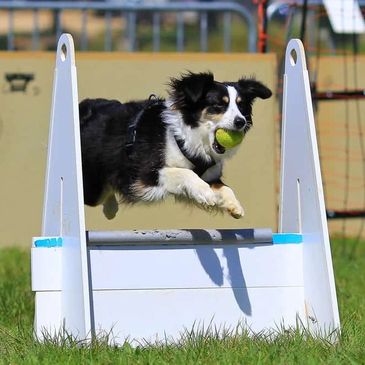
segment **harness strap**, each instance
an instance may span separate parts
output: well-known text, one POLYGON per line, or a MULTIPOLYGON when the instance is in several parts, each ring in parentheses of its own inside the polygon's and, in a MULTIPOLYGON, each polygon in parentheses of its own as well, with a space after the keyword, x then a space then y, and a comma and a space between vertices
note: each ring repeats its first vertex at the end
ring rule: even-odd
POLYGON ((186 159, 187 159, 196 167, 192 170, 200 177, 210 168, 217 164, 216 163, 213 159, 209 162, 200 157, 194 156, 190 154, 189 154, 184 145, 184 140, 180 138, 175 135, 175 140, 180 150, 186 159))
POLYGON ((132 152, 133 148, 136 138, 137 127, 142 117, 146 110, 150 109, 153 106, 159 103, 161 100, 157 98, 155 94, 151 94, 148 99, 145 103, 143 107, 137 114, 133 121, 128 125, 127 132, 126 152, 129 156, 132 152))

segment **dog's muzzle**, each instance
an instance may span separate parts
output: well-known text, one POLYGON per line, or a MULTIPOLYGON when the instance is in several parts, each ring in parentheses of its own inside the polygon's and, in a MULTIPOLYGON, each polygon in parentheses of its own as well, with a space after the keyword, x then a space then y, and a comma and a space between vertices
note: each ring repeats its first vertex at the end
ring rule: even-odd
POLYGON ((212 147, 214 151, 218 154, 224 154, 226 150, 224 147, 219 144, 215 136, 214 141, 212 147))

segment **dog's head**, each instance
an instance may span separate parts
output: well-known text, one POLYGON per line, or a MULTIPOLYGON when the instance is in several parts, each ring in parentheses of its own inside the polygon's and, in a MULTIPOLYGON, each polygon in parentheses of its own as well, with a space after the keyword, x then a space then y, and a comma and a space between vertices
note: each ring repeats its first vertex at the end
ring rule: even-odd
POLYGON ((236 82, 218 82, 214 80, 213 74, 209 73, 193 73, 189 72, 180 78, 171 80, 169 93, 172 101, 172 107, 180 112, 182 115, 184 123, 197 133, 201 135, 203 141, 207 140, 213 153, 222 157, 226 151, 224 147, 220 145, 215 138, 215 131, 220 128, 228 130, 242 131, 244 134, 248 131, 252 125, 252 105, 255 98, 267 99, 272 95, 271 91, 264 85, 253 78, 242 78, 236 82))

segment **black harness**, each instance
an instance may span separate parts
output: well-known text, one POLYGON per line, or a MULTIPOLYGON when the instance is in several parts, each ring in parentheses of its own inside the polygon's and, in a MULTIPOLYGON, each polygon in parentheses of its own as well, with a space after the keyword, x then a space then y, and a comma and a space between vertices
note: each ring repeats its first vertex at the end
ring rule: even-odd
POLYGON ((134 120, 130 123, 127 129, 127 135, 126 150, 128 157, 132 152, 133 148, 136 138, 136 133, 138 124, 140 121, 144 113, 151 108, 156 105, 161 103, 161 100, 157 98, 155 94, 151 94, 148 99, 145 103, 143 107, 136 116, 134 120))
MULTIPOLYGON (((134 120, 130 123, 127 130, 127 134, 126 151, 128 156, 132 153, 134 144, 136 139, 137 126, 145 112, 157 104, 161 103, 161 100, 157 98, 155 94, 151 94, 149 98, 145 103, 143 107, 136 116, 134 120)), ((200 177, 210 168, 217 164, 213 159, 209 162, 200 157, 189 154, 187 150, 184 145, 185 144, 184 140, 175 135, 175 140, 181 152, 187 160, 191 162, 194 166, 193 171, 200 177)))
POLYGON ((192 170, 200 177, 210 168, 217 164, 216 163, 212 158, 212 160, 208 162, 202 158, 198 156, 196 156, 190 155, 184 146, 184 140, 180 139, 179 137, 175 135, 175 140, 180 150, 186 159, 190 161, 194 166, 195 168, 192 170))

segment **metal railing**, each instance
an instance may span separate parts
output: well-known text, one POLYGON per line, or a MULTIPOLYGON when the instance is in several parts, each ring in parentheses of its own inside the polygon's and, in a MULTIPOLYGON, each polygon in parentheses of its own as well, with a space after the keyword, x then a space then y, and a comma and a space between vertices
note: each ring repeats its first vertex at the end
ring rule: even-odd
MULTIPOLYGON (((33 18, 31 33, 33 50, 38 50, 40 46, 40 39, 41 35, 39 17, 39 12, 43 10, 52 10, 55 15, 55 35, 57 40, 63 31, 62 20, 62 13, 67 10, 81 10, 81 19, 80 50, 88 50, 89 39, 88 30, 88 15, 90 11, 102 12, 104 16, 105 33, 104 38, 104 51, 112 51, 112 19, 118 12, 125 21, 124 35, 127 41, 127 51, 133 52, 137 50, 136 44, 137 36, 137 20, 140 13, 151 13, 152 17, 152 49, 155 53, 160 51, 161 43, 161 13, 176 13, 176 51, 181 52, 185 51, 185 43, 186 39, 184 18, 184 14, 190 12, 197 14, 199 21, 199 36, 200 52, 208 52, 208 14, 212 13, 223 15, 223 36, 224 52, 231 52, 232 28, 232 14, 236 14, 245 21, 248 30, 247 39, 247 45, 242 44, 242 51, 255 52, 257 34, 256 25, 254 17, 248 9, 240 4, 232 2, 194 2, 152 3, 114 2, 56 1, 0 1, 0 10, 7 10, 8 16, 7 50, 15 50, 14 40, 15 36, 14 17, 16 12, 22 10, 30 10, 33 18)), ((242 40, 246 39, 242 34, 242 40)))

